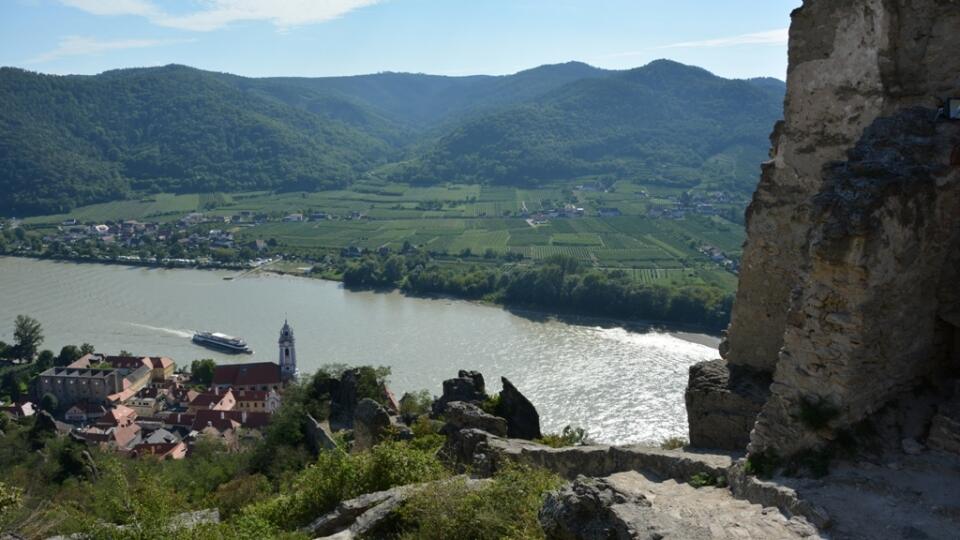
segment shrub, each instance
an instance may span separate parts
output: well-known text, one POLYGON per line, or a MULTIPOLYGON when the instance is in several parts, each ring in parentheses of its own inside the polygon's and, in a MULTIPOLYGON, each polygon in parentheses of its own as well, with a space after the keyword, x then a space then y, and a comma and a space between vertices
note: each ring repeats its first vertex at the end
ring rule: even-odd
POLYGON ((548 471, 521 466, 510 466, 497 473, 491 482, 483 487, 470 489, 465 478, 460 477, 429 486, 410 498, 400 510, 402 539, 438 539, 478 540, 511 538, 518 539, 544 538, 537 516, 546 493, 562 485, 562 480, 548 471))
POLYGON ((660 448, 667 450, 681 449, 689 444, 687 440, 681 437, 670 437, 660 442, 660 448))
POLYGON ((225 518, 229 518, 240 511, 243 507, 268 497, 272 491, 270 483, 265 476, 258 474, 240 476, 218 486, 212 498, 212 502, 220 511, 225 518))
POLYGON ((574 446, 578 446, 586 444, 587 436, 587 432, 582 428, 575 428, 569 425, 564 427, 560 434, 547 434, 535 441, 554 448, 574 446))
POLYGON ((418 416, 430 413, 433 398, 427 389, 422 391, 408 393, 404 395, 400 401, 400 414, 406 416, 418 416))
POLYGON ((482 410, 489 414, 498 415, 498 411, 500 407, 500 403, 501 399, 499 394, 495 394, 490 396, 482 402, 480 406, 482 410))
POLYGON ((707 486, 713 486, 718 484, 718 479, 708 473, 701 472, 695 474, 689 479, 688 484, 695 488, 699 488, 707 486))
POLYGON ((330 510, 339 502, 366 493, 384 490, 400 485, 432 481, 446 477, 448 473, 433 451, 422 450, 404 442, 387 441, 365 452, 358 454, 349 454, 340 450, 322 451, 316 462, 300 473, 293 482, 288 495, 282 495, 254 504, 245 513, 287 529, 304 524, 314 517, 330 510))

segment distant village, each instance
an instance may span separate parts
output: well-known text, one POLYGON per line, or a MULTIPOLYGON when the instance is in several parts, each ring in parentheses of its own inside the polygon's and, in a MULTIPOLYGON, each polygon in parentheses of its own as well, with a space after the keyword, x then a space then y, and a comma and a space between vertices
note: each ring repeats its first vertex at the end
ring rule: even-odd
POLYGON ((292 328, 285 322, 278 341, 278 362, 216 364, 209 384, 201 384, 188 373, 179 371, 174 360, 166 356, 112 355, 89 353, 66 366, 50 368, 38 374, 33 382, 32 398, 0 405, 0 413, 16 418, 40 415, 58 432, 77 441, 139 459, 183 459, 189 455, 194 444, 203 436, 221 439, 229 448, 238 445, 243 439, 259 437, 282 402, 284 388, 297 378, 295 341, 292 328), (39 404, 44 396, 52 396, 57 404, 55 413, 41 412, 39 404))

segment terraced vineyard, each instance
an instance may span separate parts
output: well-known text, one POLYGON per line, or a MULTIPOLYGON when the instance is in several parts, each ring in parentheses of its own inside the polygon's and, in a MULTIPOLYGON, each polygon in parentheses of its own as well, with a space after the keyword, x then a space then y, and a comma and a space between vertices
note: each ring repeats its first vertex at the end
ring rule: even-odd
POLYGON ((715 246, 732 258, 738 257, 744 237, 743 227, 717 215, 690 215, 678 220, 646 216, 648 209, 676 199, 678 191, 621 182, 608 192, 577 189, 573 184, 533 190, 499 186, 455 185, 420 187, 370 181, 346 190, 305 193, 278 193, 260 192, 225 194, 183 195, 159 194, 141 199, 83 207, 69 215, 47 216, 26 220, 32 225, 52 225, 71 216, 88 223, 116 220, 169 221, 195 211, 221 216, 262 215, 269 221, 254 225, 228 225, 241 243, 256 239, 273 240, 289 253, 312 256, 350 246, 374 249, 385 246, 397 251, 406 243, 422 246, 440 257, 483 262, 483 255, 515 253, 533 261, 563 253, 595 267, 623 270, 641 282, 669 284, 710 283, 732 291, 736 277, 701 252, 702 245, 715 246), (584 217, 548 218, 545 223, 535 223, 519 216, 524 210, 529 213, 543 212, 566 205, 584 209, 584 217), (322 211, 334 218, 320 221, 284 222, 279 219, 290 213, 309 214, 322 211), (600 208, 616 208, 621 216, 599 217, 600 208))

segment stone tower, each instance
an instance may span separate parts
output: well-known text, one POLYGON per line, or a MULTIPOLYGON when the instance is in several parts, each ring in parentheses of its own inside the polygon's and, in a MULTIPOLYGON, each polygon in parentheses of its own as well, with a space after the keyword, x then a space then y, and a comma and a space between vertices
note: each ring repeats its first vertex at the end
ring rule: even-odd
POLYGON ((293 379, 297 376, 297 369, 295 343, 293 331, 286 319, 281 330, 278 342, 279 350, 279 363, 282 379, 285 381, 293 379))

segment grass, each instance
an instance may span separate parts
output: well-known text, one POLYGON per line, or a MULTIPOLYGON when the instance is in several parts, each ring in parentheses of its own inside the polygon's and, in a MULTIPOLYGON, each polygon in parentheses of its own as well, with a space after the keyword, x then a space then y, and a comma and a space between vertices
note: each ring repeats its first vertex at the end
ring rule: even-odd
POLYGON ((455 257, 468 250, 476 257, 490 250, 498 254, 513 252, 535 260, 558 254, 571 255, 589 266, 623 270, 643 283, 670 285, 712 285, 733 292, 737 279, 698 252, 697 247, 708 243, 736 256, 744 239, 743 227, 716 216, 692 216, 676 221, 646 217, 647 206, 657 197, 678 196, 678 190, 619 181, 613 193, 574 191, 577 205, 588 210, 584 218, 556 219, 535 228, 516 215, 522 206, 532 211, 565 204, 577 181, 534 189, 511 187, 451 184, 423 188, 368 179, 347 190, 285 193, 257 192, 225 194, 155 194, 136 199, 85 206, 68 214, 33 217, 24 221, 35 228, 51 227, 72 216, 85 223, 131 219, 155 221, 172 221, 189 212, 200 211, 215 215, 235 215, 244 211, 264 213, 277 217, 291 213, 320 211, 343 218, 357 211, 369 219, 292 223, 272 222, 252 227, 234 227, 238 240, 275 239, 283 252, 305 256, 315 256, 351 245, 372 249, 385 245, 397 251, 406 242, 455 257), (617 217, 596 217, 595 208, 614 205, 625 214, 617 217))

